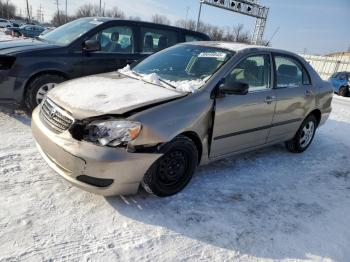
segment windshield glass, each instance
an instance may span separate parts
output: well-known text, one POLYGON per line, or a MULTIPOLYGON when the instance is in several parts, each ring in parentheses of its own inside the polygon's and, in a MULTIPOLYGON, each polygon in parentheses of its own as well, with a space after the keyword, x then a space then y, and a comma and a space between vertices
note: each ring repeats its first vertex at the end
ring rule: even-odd
POLYGON ((66 24, 55 29, 39 38, 43 40, 54 44, 65 46, 63 45, 67 45, 71 43, 85 33, 90 30, 99 25, 103 23, 104 22, 94 19, 79 19, 66 24))
POLYGON ((227 50, 211 47, 187 44, 178 45, 155 54, 147 58, 132 68, 132 71, 140 75, 147 76, 152 76, 150 79, 158 78, 174 86, 179 90, 193 92, 193 89, 198 89, 224 64, 234 55, 234 52, 227 50), (196 85, 192 85, 188 86, 189 82, 196 85))

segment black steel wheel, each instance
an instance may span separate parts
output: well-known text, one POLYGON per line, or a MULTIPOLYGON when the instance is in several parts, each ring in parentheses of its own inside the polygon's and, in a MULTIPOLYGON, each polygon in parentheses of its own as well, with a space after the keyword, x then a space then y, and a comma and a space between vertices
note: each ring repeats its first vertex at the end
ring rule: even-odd
POLYGON ((156 196, 163 197, 173 195, 179 192, 189 183, 198 164, 198 152, 196 147, 192 140, 184 136, 179 136, 163 147, 162 152, 165 154, 155 162, 146 173, 141 184, 146 191, 156 196))

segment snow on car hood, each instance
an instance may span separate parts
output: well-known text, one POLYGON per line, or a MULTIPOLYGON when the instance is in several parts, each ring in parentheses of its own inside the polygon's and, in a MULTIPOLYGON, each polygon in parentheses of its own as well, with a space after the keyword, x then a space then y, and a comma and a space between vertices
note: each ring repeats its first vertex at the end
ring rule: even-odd
POLYGON ((48 97, 59 105, 73 114, 73 117, 82 118, 106 114, 122 114, 134 109, 175 98, 185 96, 186 93, 159 86, 136 79, 124 77, 117 73, 104 74, 81 78, 66 82, 48 92, 48 97))
POLYGON ((153 83, 157 85, 163 85, 167 86, 168 85, 164 83, 167 83, 173 86, 177 90, 185 92, 193 93, 200 89, 206 82, 210 77, 209 75, 207 78, 202 79, 190 80, 184 80, 176 81, 164 80, 161 83, 161 79, 157 73, 145 74, 139 74, 131 70, 130 65, 128 65, 123 68, 117 71, 125 75, 132 77, 140 78, 147 82, 153 83))

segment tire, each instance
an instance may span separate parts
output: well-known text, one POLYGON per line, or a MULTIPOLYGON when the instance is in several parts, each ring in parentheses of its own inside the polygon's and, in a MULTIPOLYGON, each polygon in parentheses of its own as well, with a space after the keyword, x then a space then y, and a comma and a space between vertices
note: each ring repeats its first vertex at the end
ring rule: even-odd
POLYGON ((338 93, 340 96, 347 97, 349 93, 349 87, 347 87, 343 86, 342 88, 341 86, 338 93))
POLYGON ((313 114, 311 115, 310 115, 304 120, 296 134, 292 140, 285 142, 286 147, 290 152, 295 153, 301 153, 305 151, 310 145, 313 140, 318 123, 318 122, 316 118, 313 114))
POLYGON ((46 94, 45 92, 47 92, 51 89, 56 85, 67 80, 63 77, 58 75, 49 74, 45 74, 37 77, 30 81, 27 87, 27 90, 25 98, 25 105, 29 112, 33 111, 33 110, 42 100, 46 94))
POLYGON ((155 162, 146 173, 141 183, 142 187, 149 193, 159 197, 164 197, 173 195, 181 191, 190 181, 196 169, 198 162, 198 152, 196 147, 192 140, 184 136, 178 136, 162 148, 161 152, 165 154, 155 162))

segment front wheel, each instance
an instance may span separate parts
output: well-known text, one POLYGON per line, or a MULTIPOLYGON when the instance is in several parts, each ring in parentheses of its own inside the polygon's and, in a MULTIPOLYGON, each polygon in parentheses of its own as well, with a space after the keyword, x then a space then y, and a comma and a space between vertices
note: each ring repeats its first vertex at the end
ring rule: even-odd
POLYGON ((347 97, 349 93, 349 87, 346 87, 344 86, 340 88, 338 93, 340 96, 347 97))
POLYGON ((198 164, 198 152, 195 145, 192 140, 184 136, 178 136, 162 148, 163 156, 154 163, 146 173, 141 183, 143 187, 148 193, 161 197, 173 195, 179 192, 189 183, 198 164))
POLYGON ((314 137, 317 126, 317 120, 315 116, 313 115, 309 115, 303 122, 298 131, 292 140, 286 142, 285 144, 287 149, 291 152, 295 153, 299 153, 303 152, 308 148, 312 141, 314 137))

